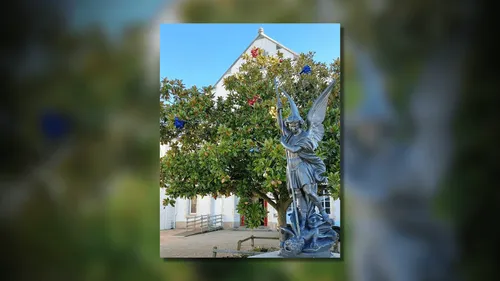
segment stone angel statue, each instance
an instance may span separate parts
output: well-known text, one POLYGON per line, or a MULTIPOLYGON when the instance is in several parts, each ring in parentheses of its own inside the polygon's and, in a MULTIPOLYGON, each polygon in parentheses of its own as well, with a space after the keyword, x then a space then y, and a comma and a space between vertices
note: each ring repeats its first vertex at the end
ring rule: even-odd
MULTIPOLYGON (((317 216, 316 208, 323 221, 333 226, 334 222, 325 211, 318 195, 318 184, 327 183, 327 178, 322 174, 327 170, 324 162, 314 152, 324 135, 324 129, 323 122, 325 118, 329 95, 335 84, 333 80, 316 100, 308 113, 306 123, 302 118, 295 103, 288 93, 282 91, 289 101, 291 113, 289 117, 283 121, 281 116, 282 108, 281 102, 278 96, 278 123, 282 130, 281 143, 287 151, 287 184, 293 198, 292 205, 292 229, 283 229, 285 234, 293 233, 293 240, 285 241, 284 246, 296 241, 300 247, 289 245, 295 254, 288 253, 289 256, 296 256, 298 251, 303 252, 319 251, 328 252, 335 239, 335 232, 330 236, 323 236, 319 241, 307 241, 307 234, 315 229, 308 229, 313 225, 309 221, 317 216), (304 125, 307 125, 307 130, 304 130, 304 125)), ((286 246, 282 252, 287 252, 286 246)))

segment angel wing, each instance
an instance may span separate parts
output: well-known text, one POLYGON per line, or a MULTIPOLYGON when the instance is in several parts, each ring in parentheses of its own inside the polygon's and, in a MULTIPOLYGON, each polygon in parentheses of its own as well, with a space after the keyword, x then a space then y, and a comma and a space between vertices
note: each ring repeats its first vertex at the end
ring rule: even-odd
POLYGON ((308 131, 308 137, 312 140, 314 144, 314 148, 316 148, 318 144, 322 139, 324 135, 324 129, 323 122, 326 115, 327 104, 329 95, 336 81, 334 79, 328 86, 320 95, 315 101, 312 106, 308 113, 307 117, 308 131))

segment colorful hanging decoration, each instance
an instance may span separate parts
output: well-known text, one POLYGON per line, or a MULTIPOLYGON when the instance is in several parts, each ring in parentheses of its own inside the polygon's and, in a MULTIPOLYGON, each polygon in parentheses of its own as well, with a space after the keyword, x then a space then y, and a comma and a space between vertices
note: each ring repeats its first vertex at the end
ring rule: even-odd
POLYGON ((251 52, 252 57, 255 58, 259 55, 259 48, 256 48, 256 47, 252 49, 251 52))
POLYGON ((251 99, 247 99, 249 100, 247 101, 250 106, 252 106, 261 98, 259 97, 261 96, 257 95, 255 96, 251 99))
POLYGON ((186 122, 187 121, 182 120, 177 117, 175 117, 174 120, 174 124, 177 129, 181 129, 185 127, 184 126, 186 122))
POLYGON ((41 128, 42 132, 45 136, 47 138, 51 140, 59 140, 69 133, 70 127, 69 120, 63 115, 55 111, 46 111, 41 117, 41 128))
POLYGON ((275 107, 273 105, 269 111, 269 113, 273 118, 274 119, 278 118, 277 117, 277 111, 275 107))
POLYGON ((301 74, 307 74, 311 73, 311 69, 309 65, 305 65, 300 73, 301 74))
POLYGON ((256 153, 260 152, 259 148, 257 147, 253 147, 255 148, 252 148, 248 151, 251 153, 256 153))

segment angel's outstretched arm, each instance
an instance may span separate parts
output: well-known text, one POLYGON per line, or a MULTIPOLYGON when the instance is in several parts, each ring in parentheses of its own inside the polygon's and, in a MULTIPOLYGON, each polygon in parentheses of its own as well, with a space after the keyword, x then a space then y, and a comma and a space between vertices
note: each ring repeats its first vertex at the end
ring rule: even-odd
MULTIPOLYGON (((285 135, 289 135, 290 133, 291 132, 287 129, 286 124, 282 118, 281 114, 278 114, 277 119, 278 125, 282 131, 282 134, 285 135)), ((278 110, 280 110, 279 108, 278 110)))
POLYGON ((288 97, 288 95, 284 90, 279 88, 278 83, 276 80, 274 82, 277 99, 277 121, 279 128, 280 128, 283 135, 289 135, 290 132, 288 130, 284 121, 283 120, 282 116, 282 112, 283 106, 280 97, 280 89, 283 94, 288 97))

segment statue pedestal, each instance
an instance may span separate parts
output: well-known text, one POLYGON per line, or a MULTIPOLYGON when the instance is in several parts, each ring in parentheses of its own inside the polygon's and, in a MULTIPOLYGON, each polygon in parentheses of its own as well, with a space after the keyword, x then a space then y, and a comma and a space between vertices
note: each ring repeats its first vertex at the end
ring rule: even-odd
MULTIPOLYGON (((249 258, 285 258, 281 256, 279 256, 279 251, 273 251, 275 252, 270 252, 256 255, 252 256, 247 257, 249 258)), ((330 257, 331 258, 340 258, 340 254, 338 253, 332 253, 330 257)), ((314 257, 296 257, 299 258, 316 258, 314 257)), ((321 259, 323 258, 318 258, 321 259)))

